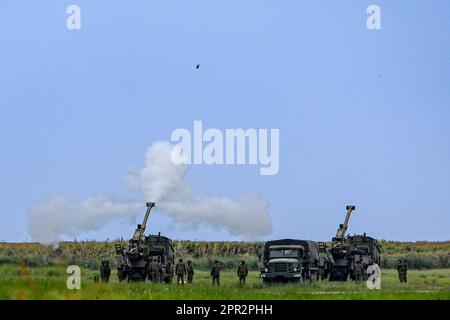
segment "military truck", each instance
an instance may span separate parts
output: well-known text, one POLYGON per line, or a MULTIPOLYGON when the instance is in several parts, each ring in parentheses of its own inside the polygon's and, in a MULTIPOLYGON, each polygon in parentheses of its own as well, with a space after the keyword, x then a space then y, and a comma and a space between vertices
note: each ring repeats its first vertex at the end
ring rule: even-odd
POLYGON ((165 280, 165 269, 168 268, 169 264, 173 265, 174 261, 174 252, 172 240, 159 234, 153 235, 145 236, 145 231, 150 212, 156 203, 149 202, 147 205, 147 210, 142 224, 138 224, 134 234, 127 247, 118 244, 115 246, 118 268, 118 277, 120 282, 125 281, 153 281, 150 271, 150 263, 156 258, 160 266, 160 279, 165 280))
POLYGON ((317 280, 318 276, 319 249, 316 242, 307 240, 283 239, 266 242, 265 246, 260 275, 264 282, 280 282, 295 281, 302 282, 306 280, 313 281, 317 280))
MULTIPOLYGON (((365 271, 371 263, 375 263, 379 264, 381 257, 381 246, 378 240, 368 236, 366 234, 362 235, 346 236, 345 234, 348 228, 348 224, 352 213, 356 209, 355 206, 346 206, 347 213, 344 224, 340 225, 335 236, 330 243, 319 243, 320 258, 319 266, 319 270, 322 277, 326 277, 331 281, 347 281, 349 278, 355 280, 354 271, 355 265, 358 260, 363 264, 365 271)), ((364 272, 363 278, 367 273, 364 272)))

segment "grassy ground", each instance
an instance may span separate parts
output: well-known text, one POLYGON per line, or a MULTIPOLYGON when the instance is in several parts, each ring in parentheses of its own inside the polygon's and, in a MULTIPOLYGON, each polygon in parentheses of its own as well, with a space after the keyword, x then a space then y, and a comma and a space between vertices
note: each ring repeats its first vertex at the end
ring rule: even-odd
POLYGON ((113 272, 110 284, 102 284, 94 283, 92 279, 96 272, 92 270, 82 270, 82 290, 74 291, 68 290, 66 286, 67 277, 64 266, 52 266, 32 268, 16 265, 5 264, 0 266, 0 299, 88 299, 92 300, 101 299, 193 299, 223 300, 230 299, 445 299, 450 300, 450 269, 418 271, 409 271, 409 284, 400 284, 395 270, 385 270, 382 274, 382 289, 374 291, 368 290, 364 283, 357 284, 353 282, 325 282, 298 284, 263 285, 256 272, 251 272, 248 278, 248 282, 245 288, 238 288, 235 272, 223 271, 221 288, 213 288, 208 273, 204 271, 198 271, 193 285, 178 286, 174 284, 170 285, 139 283, 122 284, 118 282, 113 272))

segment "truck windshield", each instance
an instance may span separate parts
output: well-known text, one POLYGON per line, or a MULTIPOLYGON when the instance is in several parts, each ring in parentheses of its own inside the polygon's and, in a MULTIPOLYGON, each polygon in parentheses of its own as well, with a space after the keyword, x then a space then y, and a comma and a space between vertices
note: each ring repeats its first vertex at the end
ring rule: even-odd
POLYGON ((299 256, 300 250, 296 249, 285 249, 279 248, 277 249, 271 249, 270 252, 270 258, 298 258, 299 256))

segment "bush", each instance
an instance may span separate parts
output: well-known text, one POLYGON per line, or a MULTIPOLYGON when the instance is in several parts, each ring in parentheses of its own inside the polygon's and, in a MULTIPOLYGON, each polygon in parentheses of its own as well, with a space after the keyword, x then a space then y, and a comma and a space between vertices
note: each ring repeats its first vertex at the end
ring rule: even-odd
POLYGON ((397 262, 399 258, 406 259, 408 264, 409 269, 416 269, 420 270, 427 269, 441 269, 449 267, 449 253, 429 254, 421 254, 409 253, 411 254, 398 255, 400 254, 392 255, 382 255, 381 267, 388 269, 397 269, 397 262))
MULTIPOLYGON (((116 262, 114 244, 127 244, 123 242, 116 241, 114 242, 65 242, 60 244, 59 250, 35 243, 0 243, 0 264, 15 264, 21 261, 31 267, 47 266, 57 264, 86 266, 91 269, 99 270, 102 260, 109 260, 112 268, 116 268, 116 262)), ((225 269, 232 269, 237 268, 241 260, 245 260, 249 270, 259 270, 258 258, 262 255, 265 243, 257 242, 208 242, 174 241, 174 247, 177 259, 181 256, 185 261, 192 260, 195 269, 209 270, 216 259, 222 263, 225 269)), ((444 242, 396 242, 382 241, 383 249, 381 267, 388 269, 396 269, 398 257, 407 258, 409 269, 450 268, 450 241, 444 242)))
POLYGON ((0 265, 5 264, 15 264, 17 263, 17 259, 16 257, 8 256, 0 256, 0 265))

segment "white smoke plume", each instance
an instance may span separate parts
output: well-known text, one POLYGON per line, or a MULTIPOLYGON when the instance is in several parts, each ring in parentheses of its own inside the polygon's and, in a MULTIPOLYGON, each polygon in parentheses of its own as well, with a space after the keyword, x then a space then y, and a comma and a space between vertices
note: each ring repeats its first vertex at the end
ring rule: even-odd
POLYGON ((224 197, 205 197, 198 195, 185 180, 187 169, 186 165, 175 165, 171 159, 173 146, 169 143, 160 141, 153 144, 147 151, 143 168, 136 170, 130 170, 127 180, 130 189, 141 194, 144 199, 154 199, 161 210, 178 222, 183 223, 183 226, 194 229, 202 225, 208 225, 218 229, 224 228, 232 236, 242 236, 248 239, 254 239, 261 236, 270 234, 272 230, 271 218, 268 213, 268 204, 256 194, 246 194, 240 203, 224 197))
POLYGON ((142 202, 125 201, 114 197, 101 195, 88 198, 84 201, 80 201, 74 197, 69 195, 61 194, 42 198, 32 205, 28 213, 28 232, 33 240, 46 244, 57 244, 64 236, 73 239, 81 233, 98 230, 114 219, 133 219, 137 211, 143 207, 142 202))
POLYGON ((149 201, 156 202, 159 212, 163 212, 185 227, 195 229, 201 226, 210 226, 217 229, 225 229, 230 235, 242 237, 248 239, 254 239, 272 233, 271 219, 268 212, 268 204, 256 194, 245 194, 240 203, 225 197, 205 197, 197 194, 192 187, 186 182, 187 166, 173 164, 171 157, 173 146, 168 142, 159 141, 152 144, 146 152, 143 168, 130 170, 126 180, 130 191, 138 193, 142 197, 142 201, 128 201, 117 198, 102 195, 89 198, 84 201, 79 201, 73 197, 66 195, 59 195, 43 198, 33 204, 28 213, 28 230, 32 239, 46 244, 56 243, 64 237, 73 238, 82 233, 101 229, 105 224, 116 219, 134 219, 136 215, 145 205, 149 201))

